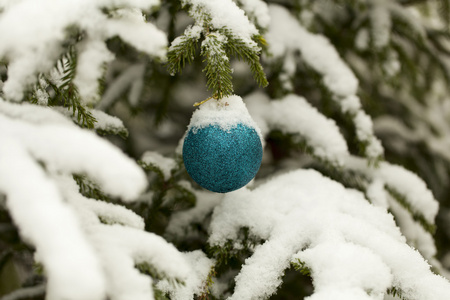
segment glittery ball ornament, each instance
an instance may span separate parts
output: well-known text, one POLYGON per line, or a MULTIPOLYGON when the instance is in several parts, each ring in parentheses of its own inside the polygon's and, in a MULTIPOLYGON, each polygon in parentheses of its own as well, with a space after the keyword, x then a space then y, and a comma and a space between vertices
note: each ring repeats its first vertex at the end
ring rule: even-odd
POLYGON ((240 96, 231 96, 218 100, 211 100, 203 104, 194 112, 187 130, 183 145, 183 160, 187 171, 194 181, 204 188, 214 192, 223 193, 229 192, 243 187, 253 179, 258 171, 261 163, 263 151, 261 134, 259 129, 249 114, 240 96))

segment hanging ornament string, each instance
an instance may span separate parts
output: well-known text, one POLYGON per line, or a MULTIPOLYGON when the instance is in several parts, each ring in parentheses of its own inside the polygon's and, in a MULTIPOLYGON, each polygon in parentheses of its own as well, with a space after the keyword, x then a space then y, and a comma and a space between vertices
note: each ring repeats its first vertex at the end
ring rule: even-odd
POLYGON ((214 98, 216 97, 212 96, 200 102, 198 102, 194 103, 194 105, 192 106, 196 107, 201 105, 212 99, 216 99, 214 98))
POLYGON ((198 103, 190 122, 183 145, 183 156, 184 164, 188 173, 194 181, 204 188, 214 192, 223 193, 229 192, 243 187, 254 178, 260 167, 263 153, 262 144, 262 138, 258 127, 249 114, 241 98, 235 95, 210 102, 212 97, 198 103))

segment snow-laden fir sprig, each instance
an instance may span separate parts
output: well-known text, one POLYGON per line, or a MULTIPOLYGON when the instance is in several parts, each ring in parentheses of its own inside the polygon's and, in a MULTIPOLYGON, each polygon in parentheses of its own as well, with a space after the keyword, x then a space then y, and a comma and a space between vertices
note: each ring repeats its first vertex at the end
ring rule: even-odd
POLYGON ((76 215, 63 200, 56 182, 50 177, 50 173, 64 174, 68 176, 72 174, 85 174, 94 181, 109 195, 127 200, 135 198, 146 186, 145 176, 136 164, 111 145, 89 132, 82 130, 56 112, 44 107, 22 104, 13 104, 0 100, 2 107, 0 111, 0 136, 2 140, 0 164, 1 190, 7 197, 6 206, 19 229, 23 239, 35 247, 38 259, 44 266, 48 280, 47 289, 47 299, 101 299, 105 293, 106 285, 97 258, 79 226, 76 215))
MULTIPOLYGON (((269 52, 274 56, 270 58, 275 60, 286 55, 290 56, 293 51, 300 51, 302 59, 307 65, 318 73, 322 78, 324 86, 331 92, 333 100, 340 106, 342 112, 350 117, 355 127, 357 138, 363 150, 363 154, 374 162, 378 161, 383 156, 383 149, 381 144, 377 137, 373 134, 372 122, 369 116, 361 109, 360 98, 356 95, 358 87, 358 80, 352 71, 340 56, 334 47, 324 36, 312 33, 306 30, 292 14, 284 7, 277 5, 270 5, 269 10, 271 18, 271 22, 266 36, 269 43, 269 52), (293 28, 287 33, 285 28, 293 28)), ((287 74, 292 74, 295 69, 295 60, 286 67, 294 70, 289 70, 287 74)))
POLYGON ((159 280, 165 292, 186 297, 202 294, 205 281, 213 263, 200 250, 190 254, 181 254, 174 246, 155 234, 145 232, 143 219, 123 206, 84 197, 80 192, 77 182, 87 182, 88 195, 104 197, 117 197, 129 202, 135 200, 144 189, 147 182, 144 173, 136 164, 111 145, 92 133, 79 128, 62 115, 46 107, 27 104, 13 104, 0 99, 0 122, 1 126, 0 165, 0 191, 6 195, 6 206, 20 230, 21 237, 36 248, 36 260, 43 265, 44 275, 47 279, 46 299, 97 300, 108 298, 117 300, 126 298, 141 299, 153 299, 153 287, 159 280), (72 178, 73 173, 86 175, 75 175, 77 181, 72 178), (194 271, 201 275, 192 277, 194 271))
POLYGON ((303 267, 309 268, 315 289, 314 293, 307 299, 336 299, 340 297, 347 299, 382 299, 389 289, 396 288, 408 299, 434 299, 450 297, 450 289, 446 280, 432 272, 429 265, 417 251, 409 247, 393 219, 386 209, 369 204, 364 198, 363 194, 351 189, 346 189, 340 184, 327 178, 314 170, 298 170, 274 178, 253 190, 244 189, 225 196, 221 203, 215 208, 210 227, 209 245, 217 247, 225 247, 231 239, 233 248, 239 249, 240 230, 247 227, 250 234, 265 241, 254 247, 251 256, 246 259, 239 274, 235 278, 236 284, 233 294, 229 299, 265 299, 274 293, 282 282, 284 271, 293 263, 303 262, 303 267))
POLYGON ((155 59, 165 59, 167 39, 165 34, 147 21, 143 15, 141 10, 149 10, 160 5, 160 0, 137 0, 117 1, 113 0, 91 1, 82 0, 59 3, 49 0, 34 1, 26 0, 25 1, 0 3, 4 5, 0 22, 0 33, 2 40, 0 47, 0 57, 8 62, 8 77, 2 89, 4 97, 9 100, 19 101, 23 100, 25 91, 36 82, 37 74, 49 72, 64 52, 70 35, 67 29, 70 28, 82 33, 82 39, 74 41, 78 56, 78 62, 73 82, 77 86, 82 102, 92 104, 99 100, 98 89, 98 80, 103 73, 104 64, 111 61, 114 57, 105 44, 106 40, 113 37, 118 37, 124 42, 155 59), (39 20, 31 24, 22 20, 39 20), (107 12, 114 9, 113 14, 107 12))
POLYGON ((96 123, 96 119, 82 102, 77 86, 73 82, 76 75, 77 64, 78 62, 77 52, 74 46, 69 46, 67 51, 57 62, 56 66, 50 76, 46 80, 46 84, 54 91, 54 97, 49 98, 48 105, 61 105, 65 107, 70 111, 75 120, 80 126, 92 129, 96 123))
POLYGON ((203 38, 201 42, 201 54, 204 58, 206 65, 203 71, 206 73, 208 89, 212 90, 213 97, 217 99, 232 95, 233 91, 232 76, 232 70, 230 64, 230 56, 236 56, 248 63, 255 79, 260 86, 267 86, 267 80, 259 59, 261 49, 258 44, 264 41, 256 28, 249 20, 242 10, 232 0, 222 0, 213 2, 201 0, 184 0, 183 4, 188 10, 189 14, 195 21, 194 25, 187 27, 183 35, 176 38, 172 42, 168 52, 168 69, 171 74, 182 71, 186 62, 191 62, 196 54, 196 45, 203 38))
POLYGON ((435 256, 437 252, 433 240, 433 235, 436 227, 435 220, 439 206, 437 201, 422 179, 421 179, 413 173, 399 166, 385 162, 381 162, 376 168, 368 167, 367 160, 353 156, 348 156, 344 158, 343 167, 337 169, 324 165, 314 165, 314 168, 326 176, 334 180, 342 183, 345 187, 356 189, 364 193, 367 199, 374 205, 389 210, 394 215, 395 220, 401 231, 407 239, 408 244, 414 246, 435 268, 441 269, 440 263, 436 261, 435 256))
POLYGON ((257 123, 265 137, 272 131, 279 130, 284 134, 291 135, 304 143, 306 149, 316 158, 336 167, 342 166, 344 160, 349 154, 347 144, 338 127, 334 120, 328 119, 312 106, 302 97, 292 94, 287 95, 281 99, 270 100, 269 97, 262 93, 255 93, 245 98, 250 113, 257 123))

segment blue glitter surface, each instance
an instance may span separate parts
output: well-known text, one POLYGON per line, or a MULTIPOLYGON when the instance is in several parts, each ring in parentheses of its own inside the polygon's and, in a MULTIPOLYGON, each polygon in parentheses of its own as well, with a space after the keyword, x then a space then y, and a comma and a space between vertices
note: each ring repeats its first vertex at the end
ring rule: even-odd
POLYGON ((188 173, 194 181, 204 188, 214 192, 225 193, 241 188, 254 178, 260 167, 263 153, 261 141, 255 129, 239 123, 237 126, 227 131, 225 131, 216 125, 210 125, 203 128, 191 128, 186 136, 183 147, 183 157, 185 166, 188 173))

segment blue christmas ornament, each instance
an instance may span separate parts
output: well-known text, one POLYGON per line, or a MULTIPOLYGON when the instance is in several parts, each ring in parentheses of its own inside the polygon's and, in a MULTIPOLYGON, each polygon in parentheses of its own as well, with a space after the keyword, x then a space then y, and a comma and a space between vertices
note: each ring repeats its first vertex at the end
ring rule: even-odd
POLYGON ((193 114, 183 145, 183 154, 184 164, 189 175, 201 186, 213 192, 224 193, 238 189, 244 186, 254 178, 259 169, 261 163, 263 152, 261 138, 259 131, 247 111, 240 97, 232 96, 219 101, 214 100, 204 104, 193 114))

